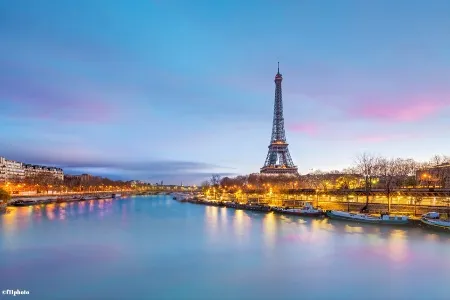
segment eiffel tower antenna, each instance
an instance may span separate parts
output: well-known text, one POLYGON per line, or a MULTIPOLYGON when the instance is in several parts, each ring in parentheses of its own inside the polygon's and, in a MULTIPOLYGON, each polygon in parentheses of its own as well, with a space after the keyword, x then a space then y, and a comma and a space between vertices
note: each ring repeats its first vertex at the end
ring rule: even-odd
POLYGON ((283 113, 282 94, 282 87, 281 83, 283 79, 279 71, 279 61, 278 64, 278 69, 275 78, 275 92, 274 111, 272 131, 271 141, 268 147, 269 148, 265 163, 260 172, 264 174, 287 174, 298 175, 298 168, 294 164, 290 155, 285 134, 283 113))

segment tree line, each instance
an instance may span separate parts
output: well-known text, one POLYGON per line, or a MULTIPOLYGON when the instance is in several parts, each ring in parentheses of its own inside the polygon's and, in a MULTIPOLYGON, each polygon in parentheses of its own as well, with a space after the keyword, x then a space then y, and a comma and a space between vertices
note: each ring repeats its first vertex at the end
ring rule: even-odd
POLYGON ((277 175, 265 176, 258 174, 242 175, 234 177, 221 177, 216 174, 211 177, 211 179, 202 183, 202 187, 207 188, 214 187, 219 188, 225 188, 231 191, 240 189, 243 190, 265 190, 272 189, 274 192, 288 189, 292 189, 339 190, 364 189, 368 192, 372 189, 384 189, 388 198, 394 188, 425 186, 432 187, 444 186, 450 175, 450 168, 437 168, 433 174, 424 177, 416 178, 416 172, 419 170, 425 170, 441 164, 450 163, 450 157, 443 155, 436 155, 426 162, 418 162, 413 159, 397 158, 388 158, 383 156, 364 153, 356 156, 354 163, 351 167, 341 170, 337 170, 326 172, 318 170, 304 175, 293 176, 277 175))
POLYGON ((68 191, 98 191, 112 189, 126 189, 137 188, 147 186, 146 184, 136 184, 131 181, 113 180, 107 178, 92 176, 82 179, 80 178, 68 177, 62 180, 50 174, 37 174, 33 176, 28 176, 24 178, 10 178, 7 183, 11 188, 13 190, 24 190, 42 192, 55 191, 59 192, 68 191))

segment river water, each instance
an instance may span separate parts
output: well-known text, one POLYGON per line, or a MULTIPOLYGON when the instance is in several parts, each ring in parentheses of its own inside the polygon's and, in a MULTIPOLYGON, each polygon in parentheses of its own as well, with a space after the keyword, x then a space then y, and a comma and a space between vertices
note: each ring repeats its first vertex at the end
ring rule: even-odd
POLYGON ((433 232, 418 228, 400 228, 353 224, 345 222, 292 217, 176 202, 168 196, 145 196, 114 200, 107 200, 29 207, 11 208, 7 214, 0 216, 0 289, 29 290, 26 299, 215 299, 272 299, 450 299, 450 234, 433 232))

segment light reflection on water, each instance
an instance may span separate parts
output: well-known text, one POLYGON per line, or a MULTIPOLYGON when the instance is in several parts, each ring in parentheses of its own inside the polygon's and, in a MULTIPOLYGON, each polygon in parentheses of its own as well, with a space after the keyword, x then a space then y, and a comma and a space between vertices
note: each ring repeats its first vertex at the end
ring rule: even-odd
POLYGON ((210 206, 206 206, 205 209, 205 228, 207 232, 211 238, 212 241, 216 241, 219 237, 219 218, 218 220, 219 207, 210 206))
POLYGON ((389 237, 388 248, 389 258, 394 262, 400 263, 409 261, 410 255, 407 243, 407 234, 406 230, 397 230, 397 229, 392 231, 389 237))
POLYGON ((180 203, 163 196, 126 199, 53 204, 31 207, 8 208, 8 212, 0 217, 0 287, 16 286, 18 281, 40 299, 59 299, 69 294, 75 299, 262 299, 299 299, 300 289, 303 299, 362 299, 354 295, 365 294, 364 299, 444 299, 449 292, 448 283, 450 279, 450 235, 415 228, 365 225, 325 219, 306 218, 180 203))
POLYGON ((262 234, 264 238, 265 243, 267 247, 271 248, 275 246, 277 235, 277 221, 276 217, 274 213, 266 213, 264 217, 262 223, 263 227, 262 234))
POLYGON ((232 222, 234 230, 234 234, 237 241, 241 243, 244 242, 246 237, 248 233, 251 229, 251 220, 249 216, 242 210, 239 209, 234 211, 233 222, 232 222))

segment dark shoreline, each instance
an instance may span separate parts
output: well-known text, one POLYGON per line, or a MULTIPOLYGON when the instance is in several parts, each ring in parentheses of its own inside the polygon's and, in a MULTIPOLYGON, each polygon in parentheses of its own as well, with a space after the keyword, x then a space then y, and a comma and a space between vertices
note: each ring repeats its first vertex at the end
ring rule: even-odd
POLYGON ((59 203, 66 203, 83 201, 98 200, 112 199, 118 197, 127 197, 135 195, 149 195, 158 194, 158 192, 141 192, 119 191, 113 191, 109 192, 103 192, 81 193, 62 194, 56 195, 43 195, 35 196, 37 195, 16 196, 12 198, 8 203, 8 207, 15 206, 15 207, 24 206, 31 206, 44 204, 59 203))

